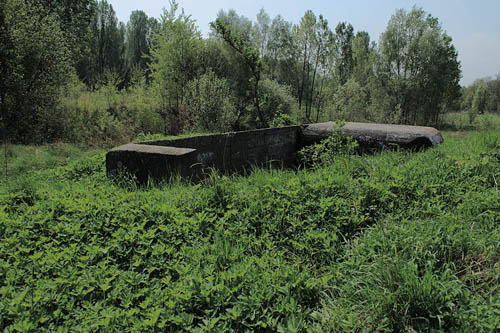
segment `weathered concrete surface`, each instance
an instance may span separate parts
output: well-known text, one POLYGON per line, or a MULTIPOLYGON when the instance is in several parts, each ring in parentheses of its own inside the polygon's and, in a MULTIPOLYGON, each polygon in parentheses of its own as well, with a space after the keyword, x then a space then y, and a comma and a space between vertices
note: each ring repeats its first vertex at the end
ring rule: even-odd
POLYGON ((244 170, 256 165, 275 164, 282 166, 292 166, 295 162, 300 126, 291 126, 290 127, 276 128, 198 136, 172 140, 155 141, 124 145, 109 152, 106 156, 106 163, 108 175, 120 170, 125 170, 135 175, 140 182, 144 182, 149 176, 155 178, 166 178, 175 173, 179 173, 182 177, 196 180, 202 177, 207 168, 212 168, 226 172, 236 172, 244 170))
MULTIPOLYGON (((236 172, 247 169, 255 165, 274 164, 281 166, 291 166, 296 164, 296 151, 302 147, 318 142, 329 137, 338 127, 332 122, 324 123, 266 129, 191 137, 173 140, 152 141, 125 145, 114 149, 106 154, 106 166, 108 174, 114 174, 122 171, 126 171, 135 175, 138 181, 144 183, 150 177, 156 179, 167 178, 178 173, 181 177, 195 180, 202 178, 208 167, 225 172, 236 172)), ((372 124, 349 122, 340 129, 344 135, 351 136, 359 142, 361 151, 366 151, 394 146, 409 148, 431 147, 440 144, 443 140, 441 134, 435 128, 413 126, 378 124, 372 124)))
MULTIPOLYGON (((341 129, 343 135, 352 137, 359 142, 361 149, 383 148, 393 146, 397 146, 417 149, 423 147, 429 147, 436 146, 444 141, 439 131, 431 127, 399 125, 347 122, 341 129)), ((323 123, 304 125, 302 128, 300 138, 300 145, 304 146, 318 142, 330 136, 337 127, 334 122, 323 123)))
POLYGON ((183 177, 190 177, 193 171, 192 167, 196 162, 196 149, 185 148, 167 147, 139 144, 126 144, 112 150, 106 154, 106 168, 109 175, 124 171, 135 175, 139 182, 145 183, 149 177, 156 179, 165 178, 170 175, 179 174, 183 177))
POLYGON ((299 126, 288 126, 290 127, 263 129, 198 136, 171 140, 166 140, 147 142, 141 142, 145 145, 165 146, 196 149, 196 162, 199 167, 203 168, 212 167, 222 171, 236 171, 244 169, 253 165, 259 165, 274 161, 288 165, 294 162, 300 128, 299 126))

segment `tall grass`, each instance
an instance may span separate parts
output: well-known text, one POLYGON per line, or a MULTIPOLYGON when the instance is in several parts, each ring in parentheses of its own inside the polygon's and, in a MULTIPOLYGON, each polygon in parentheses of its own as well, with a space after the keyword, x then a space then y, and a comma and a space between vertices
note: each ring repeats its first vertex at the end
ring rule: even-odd
MULTIPOLYGON (((405 151, 385 152, 369 156, 338 156, 319 168, 297 170, 255 169, 244 177, 219 175, 215 172, 204 182, 192 186, 181 181, 138 187, 129 178, 107 179, 104 169, 104 153, 97 152, 55 165, 41 165, 34 172, 20 172, 0 189, 0 329, 8 331, 237 331, 388 331, 494 331, 499 329, 500 194, 497 183, 500 178, 500 133, 495 131, 470 134, 465 138, 446 136, 445 143, 434 149, 413 153, 405 151)), ((14 151, 14 164, 22 162, 26 154, 14 151)))

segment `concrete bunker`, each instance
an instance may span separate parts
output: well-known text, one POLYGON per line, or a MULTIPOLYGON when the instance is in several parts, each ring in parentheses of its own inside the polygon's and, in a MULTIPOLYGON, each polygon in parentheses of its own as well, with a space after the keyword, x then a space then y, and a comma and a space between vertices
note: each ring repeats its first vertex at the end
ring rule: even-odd
MULTIPOLYGON (((154 179, 165 179, 177 174, 184 178, 195 180, 202 178, 208 167, 224 172, 238 172, 256 165, 276 165, 287 167, 295 165, 297 151, 305 146, 317 143, 331 135, 338 128, 334 122, 328 122, 299 126, 293 126, 198 136, 178 139, 131 143, 115 148, 106 154, 106 168, 109 176, 124 171, 135 175, 138 181, 144 183, 150 177, 154 179)), ((343 135, 352 137, 357 140, 362 151, 368 151, 396 147, 415 149, 435 146, 444 141, 439 131, 430 127, 347 122, 340 130, 343 135)))

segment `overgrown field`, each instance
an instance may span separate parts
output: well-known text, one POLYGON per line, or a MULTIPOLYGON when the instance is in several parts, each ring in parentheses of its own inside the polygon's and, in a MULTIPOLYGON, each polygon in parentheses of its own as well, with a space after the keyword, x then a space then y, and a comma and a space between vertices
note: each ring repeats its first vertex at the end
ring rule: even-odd
MULTIPOLYGON (((12 175, 0 188, 0 331, 62 332, 131 331, 277 331, 281 332, 324 331, 499 331, 500 325, 500 132, 480 132, 460 136, 447 134, 444 145, 421 152, 386 152, 370 156, 343 156, 328 165, 306 170, 256 170, 247 177, 213 175, 204 183, 189 186, 178 181, 141 189, 128 179, 107 180, 104 170, 104 153, 99 151, 83 153, 66 146, 67 159, 45 164, 34 159, 32 148, 14 147, 10 154, 12 175)), ((48 159, 53 154, 44 147, 48 159)))

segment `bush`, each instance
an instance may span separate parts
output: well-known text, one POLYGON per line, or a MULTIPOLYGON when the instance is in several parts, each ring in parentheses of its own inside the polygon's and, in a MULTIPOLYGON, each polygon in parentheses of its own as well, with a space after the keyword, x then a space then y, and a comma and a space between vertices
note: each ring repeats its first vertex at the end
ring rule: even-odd
POLYGON ((185 129, 190 130, 226 131, 231 129, 237 119, 236 110, 233 96, 225 79, 218 78, 213 72, 209 72, 193 80, 188 83, 187 92, 185 99, 186 104, 184 122, 185 120, 185 129))
POLYGON ((65 84, 70 67, 68 42, 55 15, 42 15, 42 7, 34 1, 17 1, 9 0, 0 2, 0 74, 1 78, 0 89, 2 96, 0 103, 1 131, 5 138, 14 142, 33 143, 47 142, 51 138, 46 137, 48 132, 56 133, 60 126, 57 115, 54 117, 53 111, 58 102, 58 93, 61 87, 65 84))
POLYGON ((305 147, 298 152, 298 156, 300 163, 306 166, 323 166, 332 163, 337 156, 343 156, 353 154, 358 146, 358 143, 351 137, 346 137, 342 135, 341 129, 341 125, 338 124, 332 135, 318 144, 305 147))
POLYGON ((338 88, 333 98, 335 102, 333 106, 335 118, 347 121, 365 121, 371 118, 370 117, 368 103, 368 95, 365 88, 361 87, 359 83, 352 79, 351 79, 338 88))
POLYGON ((74 76, 62 91, 62 102, 60 108, 60 121, 64 130, 53 136, 68 142, 79 143, 90 146, 112 146, 129 141, 139 133, 163 133, 164 122, 158 112, 158 102, 143 82, 137 82, 127 90, 118 91, 113 84, 107 84, 101 87, 96 91, 90 91, 74 76))
POLYGON ((271 124, 276 117, 282 117, 287 114, 289 117, 296 106, 296 101, 292 95, 290 87, 279 84, 276 80, 264 79, 259 83, 259 89, 260 107, 265 119, 271 124))
POLYGON ((271 127, 283 127, 290 126, 296 124, 296 123, 289 114, 279 114, 273 119, 271 123, 271 127))

